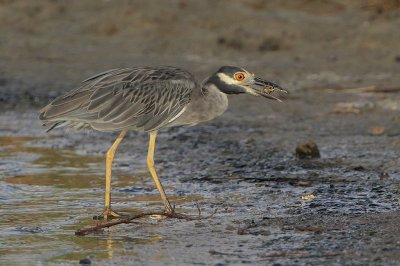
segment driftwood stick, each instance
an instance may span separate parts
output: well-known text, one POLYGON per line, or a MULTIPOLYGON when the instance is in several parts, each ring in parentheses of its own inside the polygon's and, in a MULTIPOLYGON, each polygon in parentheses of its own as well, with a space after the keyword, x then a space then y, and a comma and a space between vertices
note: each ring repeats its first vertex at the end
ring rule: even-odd
POLYGON ((196 220, 200 220, 207 219, 213 216, 217 211, 218 210, 213 210, 215 211, 211 214, 207 216, 200 216, 200 210, 199 212, 199 216, 193 216, 176 213, 174 212, 170 213, 162 212, 145 212, 120 219, 116 221, 113 221, 96 225, 97 226, 81 229, 75 231, 75 235, 82 236, 88 235, 88 234, 102 231, 104 228, 108 228, 116 225, 123 224, 133 223, 133 221, 142 218, 155 215, 163 216, 167 218, 183 219, 189 221, 196 220))

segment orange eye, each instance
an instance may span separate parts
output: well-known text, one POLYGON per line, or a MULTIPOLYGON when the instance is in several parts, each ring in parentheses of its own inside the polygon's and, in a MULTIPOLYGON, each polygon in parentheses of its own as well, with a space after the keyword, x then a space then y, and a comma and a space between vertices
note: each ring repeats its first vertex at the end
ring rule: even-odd
POLYGON ((234 78, 239 81, 240 81, 244 80, 245 76, 244 73, 238 72, 239 73, 235 73, 234 78))

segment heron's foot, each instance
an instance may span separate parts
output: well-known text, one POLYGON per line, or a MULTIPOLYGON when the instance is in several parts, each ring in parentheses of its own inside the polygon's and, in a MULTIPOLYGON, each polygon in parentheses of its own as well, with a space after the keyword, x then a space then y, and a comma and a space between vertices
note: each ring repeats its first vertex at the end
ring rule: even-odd
POLYGON ((122 216, 123 215, 119 214, 111 209, 111 207, 106 207, 104 211, 99 215, 93 217, 93 219, 98 220, 108 220, 112 219, 121 218, 122 216))
POLYGON ((170 204, 166 204, 165 207, 164 212, 168 214, 174 214, 175 212, 175 206, 171 206, 170 204))

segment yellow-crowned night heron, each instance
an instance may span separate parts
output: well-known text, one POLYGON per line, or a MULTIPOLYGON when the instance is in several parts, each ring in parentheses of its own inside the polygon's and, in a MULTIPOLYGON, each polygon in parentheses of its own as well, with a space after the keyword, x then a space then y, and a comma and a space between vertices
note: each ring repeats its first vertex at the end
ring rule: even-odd
POLYGON ((175 126, 191 126, 218 117, 227 109, 228 103, 227 94, 237 94, 246 93, 275 100, 281 100, 269 94, 276 89, 283 92, 287 92, 279 86, 256 76, 252 73, 240 67, 226 66, 222 67, 201 85, 197 82, 192 74, 182 69, 169 66, 159 66, 155 67, 140 67, 110 70, 86 79, 80 87, 55 99, 40 111, 40 118, 49 129, 67 126, 77 129, 89 128, 100 131, 108 132, 117 131, 121 132, 116 140, 106 153, 105 211, 101 214, 106 218, 118 217, 119 215, 111 209, 111 171, 113 158, 117 148, 128 130, 149 132, 150 137, 147 160, 147 165, 161 196, 166 212, 173 212, 171 205, 157 176, 154 164, 154 151, 157 132, 160 128, 175 126))

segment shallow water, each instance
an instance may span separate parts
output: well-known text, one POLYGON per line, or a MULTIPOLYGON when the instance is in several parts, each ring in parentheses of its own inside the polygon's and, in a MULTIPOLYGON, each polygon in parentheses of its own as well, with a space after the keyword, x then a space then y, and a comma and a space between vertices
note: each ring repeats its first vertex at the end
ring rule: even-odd
MULTIPOLYGON (((127 243, 147 245, 160 240, 162 236, 126 237, 117 235, 113 236, 112 232, 92 237, 78 237, 74 235, 75 230, 97 224, 90 218, 95 214, 101 212, 102 208, 104 178, 102 170, 103 159, 99 156, 79 155, 72 149, 65 149, 43 148, 32 146, 32 142, 46 139, 42 138, 15 136, 1 136, 0 141, 0 156, 2 163, 9 171, 3 172, 0 184, 1 188, 1 235, 4 241, 0 245, 1 263, 7 265, 13 262, 30 265, 32 261, 53 263, 58 262, 76 262, 85 257, 93 256, 99 259, 111 259, 116 255, 136 255, 134 251, 121 250, 120 247, 127 243)), ((113 186, 118 187, 113 192, 113 205, 121 212, 133 213, 141 207, 159 206, 159 196, 153 192, 154 188, 145 182, 151 176, 146 172, 137 172, 133 175, 121 174, 117 170, 114 175, 113 186)), ((202 200, 202 196, 191 195, 179 197, 171 197, 172 203, 181 204, 202 200)))

